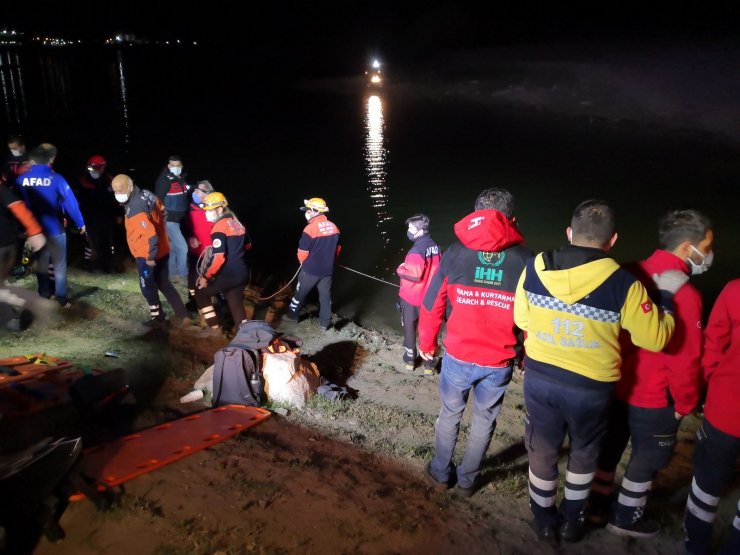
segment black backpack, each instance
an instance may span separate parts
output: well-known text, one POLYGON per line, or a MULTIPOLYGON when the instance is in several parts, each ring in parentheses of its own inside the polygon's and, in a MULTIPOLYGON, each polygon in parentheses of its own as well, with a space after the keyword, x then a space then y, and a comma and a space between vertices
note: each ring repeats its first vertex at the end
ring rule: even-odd
POLYGON ((235 336, 228 346, 216 352, 214 358, 213 391, 212 406, 219 406, 229 404, 238 404, 250 406, 260 406, 262 393, 261 360, 262 349, 268 347, 278 333, 267 322, 259 320, 251 320, 241 324, 235 336))
POLYGON ((261 358, 260 352, 256 350, 233 347, 225 347, 215 353, 214 360, 213 387, 213 406, 236 404, 256 407, 261 405, 262 383, 259 366, 261 358))

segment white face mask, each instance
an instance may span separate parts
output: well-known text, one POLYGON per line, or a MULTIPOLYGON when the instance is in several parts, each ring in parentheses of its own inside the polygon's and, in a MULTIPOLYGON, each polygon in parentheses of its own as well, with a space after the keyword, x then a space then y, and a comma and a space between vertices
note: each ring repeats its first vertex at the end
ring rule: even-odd
POLYGON ((206 217, 207 221, 212 223, 218 220, 218 216, 215 210, 207 210, 206 213, 206 217))
POLYGON ((304 215, 306 220, 309 221, 314 217, 314 216, 313 212, 309 211, 306 211, 304 215))
POLYGON ((22 154, 20 150, 10 149, 11 154, 15 157, 18 157, 22 154))
POLYGON ((114 194, 115 198, 119 203, 124 204, 128 202, 129 198, 128 194, 119 193, 114 194))
POLYGON ((182 170, 182 166, 178 166, 174 167, 170 167, 169 170, 173 175, 177 176, 181 175, 182 170))
POLYGON ((713 262, 713 252, 708 253, 706 255, 700 251, 692 245, 690 245, 691 249, 702 257, 702 263, 696 264, 689 256, 688 261, 691 268, 691 275, 698 275, 706 272, 711 266, 713 262))
POLYGON ((89 172, 92 179, 98 179, 101 175, 101 173, 92 171, 89 172))

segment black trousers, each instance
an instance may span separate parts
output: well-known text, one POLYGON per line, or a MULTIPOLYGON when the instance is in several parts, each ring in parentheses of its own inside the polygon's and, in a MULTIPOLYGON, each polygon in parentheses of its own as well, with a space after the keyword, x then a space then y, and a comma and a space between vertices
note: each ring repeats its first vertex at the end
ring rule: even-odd
MULTIPOLYGON (((694 458, 694 476, 687 504, 684 525, 686 536, 685 546, 688 554, 702 555, 707 554, 712 535, 712 528, 720 498, 725 488, 734 477, 734 469, 740 454, 740 438, 728 435, 715 427, 707 419, 696 434, 694 458)), ((740 500, 737 511, 731 526, 729 538, 719 553, 728 555, 740 553, 740 500)))
POLYGON ((294 295, 289 306, 289 310, 294 318, 298 318, 298 312, 302 307, 309 293, 316 287, 319 293, 320 311, 319 317, 321 327, 328 327, 331 322, 332 309, 331 304, 331 292, 332 276, 326 276, 322 277, 309 274, 303 271, 299 275, 294 295))
POLYGON ((233 319, 234 326, 238 328, 240 324, 246 317, 246 313, 244 305, 244 290, 246 283, 246 279, 237 283, 221 281, 217 278, 202 289, 195 288, 195 299, 199 309, 206 321, 207 325, 212 326, 218 325, 218 317, 212 303, 212 297, 222 293, 226 300, 233 319))
POLYGON ((151 267, 147 265, 145 258, 136 258, 137 269, 139 273, 140 289, 149 306, 151 319, 164 320, 165 316, 158 293, 162 291, 177 317, 183 318, 188 315, 182 300, 169 279, 169 256, 165 256, 156 260, 155 266, 151 267))

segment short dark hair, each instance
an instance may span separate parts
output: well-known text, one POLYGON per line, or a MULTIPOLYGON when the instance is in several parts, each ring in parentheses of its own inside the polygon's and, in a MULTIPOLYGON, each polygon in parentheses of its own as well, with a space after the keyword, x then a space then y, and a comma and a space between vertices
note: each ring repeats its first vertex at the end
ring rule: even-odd
POLYGON ((43 165, 47 165, 51 162, 52 156, 51 152, 45 146, 40 145, 35 147, 30 151, 29 155, 29 159, 35 164, 43 165))
POLYGON ((475 210, 481 210, 492 209, 497 210, 503 214, 508 218, 512 217, 514 213, 514 198, 510 191, 506 189, 497 187, 493 187, 485 190, 480 193, 476 199, 475 204, 475 210))
POLYGON ((428 232, 430 222, 429 218, 424 214, 420 213, 414 215, 405 220, 406 225, 413 225, 417 228, 428 232))
POLYGON ((659 245, 661 249, 672 251, 679 245, 685 241, 689 241, 693 244, 698 243, 705 239, 707 233, 712 227, 712 222, 707 216, 696 210, 689 209, 687 210, 675 210, 671 211, 662 218, 659 225, 659 245))
POLYGON ((612 207, 604 201, 595 199, 591 199, 583 202, 576 207, 571 220, 571 226, 573 235, 590 243, 596 243, 600 245, 606 244, 611 238, 615 231, 615 216, 612 207))
POLYGON ((15 143, 21 146, 25 146, 26 144, 24 139, 19 135, 9 135, 7 140, 7 144, 15 143))
POLYGON ((168 162, 173 162, 175 161, 182 162, 182 158, 179 155, 173 154, 168 157, 168 162))

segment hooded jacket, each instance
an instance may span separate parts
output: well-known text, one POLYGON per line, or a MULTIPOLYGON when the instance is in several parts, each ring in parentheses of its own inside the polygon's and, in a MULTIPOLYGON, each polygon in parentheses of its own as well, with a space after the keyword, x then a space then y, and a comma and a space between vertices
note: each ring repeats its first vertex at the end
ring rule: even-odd
POLYGON ((435 351, 439 330, 446 316, 447 332, 444 343, 447 353, 456 359, 484 366, 500 367, 508 365, 517 355, 518 340, 513 318, 514 291, 518 279, 531 253, 522 246, 524 240, 513 222, 496 210, 477 210, 455 224, 454 230, 458 240, 444 254, 427 291, 420 312, 419 329, 419 349, 424 352, 435 351))
POLYGON ((432 279, 438 268, 441 257, 440 248, 425 231, 425 234, 415 239, 412 247, 407 254, 403 263, 395 270, 400 278, 400 287, 399 296, 413 306, 420 306, 428 289, 432 279))
MULTIPOLYGON (((671 340, 662 351, 657 353, 635 347, 627 334, 623 334, 621 343, 623 362, 621 368, 622 375, 615 392, 617 398, 631 405, 644 408, 664 408, 673 404, 675 410, 683 415, 690 413, 698 404, 700 391, 700 363, 702 348, 702 301, 700 293, 692 284, 686 282, 673 297, 675 331, 671 340)), ((678 270, 688 275, 689 269, 687 263, 669 251, 658 249, 646 260, 626 268, 637 277, 654 299, 657 292, 651 276, 671 270, 678 270)))
POLYGON ((600 249, 568 245, 558 250, 542 253, 530 260, 517 285, 514 316, 516 324, 527 333, 525 344, 525 368, 551 380, 589 387, 610 386, 619 379, 621 362, 619 336, 622 329, 628 330, 635 345, 651 351, 659 351, 669 342, 674 329, 674 320, 671 314, 661 312, 650 299, 643 285, 600 249))
POLYGON ((740 395, 740 279, 735 279, 726 285, 715 302, 704 335, 705 341, 702 362, 704 377, 708 384, 708 390, 704 410, 706 419, 715 427, 727 434, 740 438, 740 404, 737 399, 740 395))
POLYGON ((40 223, 46 235, 51 236, 56 236, 64 233, 63 218, 67 215, 79 229, 85 226, 76 198, 64 177, 54 172, 47 164, 32 165, 28 171, 18 177, 16 182, 26 203, 40 223))
POLYGON ((165 223, 165 211, 161 201, 149 191, 135 186, 125 207, 126 213, 125 224, 127 240, 133 258, 142 258, 146 260, 157 260, 169 254, 170 248, 165 223))

